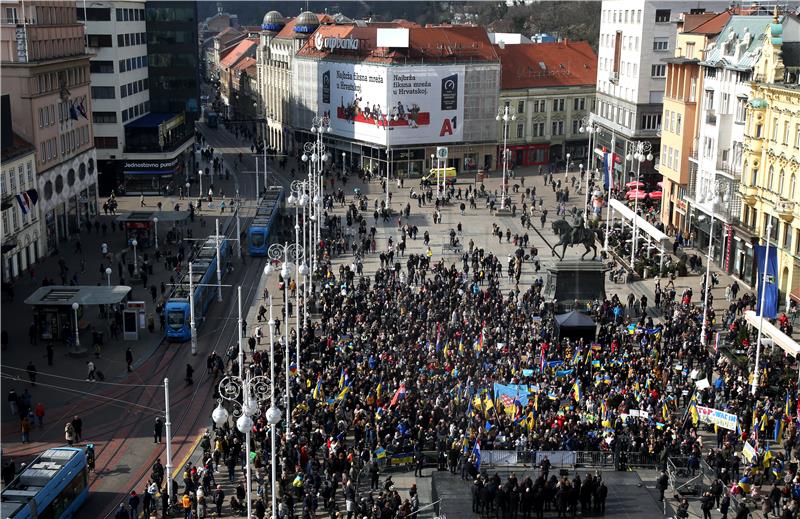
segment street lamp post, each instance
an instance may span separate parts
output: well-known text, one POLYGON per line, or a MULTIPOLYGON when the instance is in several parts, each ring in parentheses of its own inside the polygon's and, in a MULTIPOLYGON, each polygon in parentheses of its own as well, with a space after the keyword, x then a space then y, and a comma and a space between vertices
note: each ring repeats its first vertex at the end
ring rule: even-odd
POLYGON ((133 246, 134 256, 134 272, 136 273, 138 270, 138 264, 137 249, 138 241, 134 238, 131 242, 132 248, 133 246))
POLYGON ((203 189, 202 178, 204 174, 202 169, 198 171, 199 181, 199 194, 198 198, 201 199, 203 198, 203 189))
MULTIPOLYGON (((641 164, 644 160, 653 161, 653 156, 651 152, 652 146, 649 141, 637 141, 635 144, 635 151, 633 154, 629 153, 626 158, 630 161, 637 160, 636 185, 638 191, 639 187, 641 164)), ((637 244, 637 228, 638 206, 638 195, 634 199, 634 215, 632 221, 632 230, 631 253, 630 265, 633 267, 637 244)))
MULTIPOLYGON (((438 161, 435 154, 431 154, 430 156, 431 160, 431 169, 435 168, 436 172, 437 192, 437 199, 438 199, 440 195, 439 190, 439 175, 440 173, 439 168, 438 161)), ((425 196, 424 192, 421 196, 425 196)))
POLYGON ((498 112, 496 116, 497 121, 503 121, 503 141, 502 164, 502 183, 501 190, 502 198, 500 208, 505 210, 506 198, 507 194, 506 189, 506 180, 508 156, 507 142, 509 130, 509 122, 516 120, 516 114, 509 114, 509 106, 505 106, 498 109, 498 112))
POLYGON ((386 156, 386 175, 385 198, 385 203, 387 212, 390 204, 389 188, 391 168, 392 163, 390 157, 391 150, 390 141, 391 121, 397 121, 398 117, 397 114, 383 113, 384 124, 384 128, 386 132, 387 143, 386 156))
POLYGON ((159 220, 157 216, 153 218, 154 228, 154 236, 155 250, 159 250, 158 237, 158 224, 159 220))
POLYGON ((305 248, 301 245, 300 236, 300 210, 302 207, 303 221, 305 224, 305 208, 309 201, 309 197, 305 192, 305 181, 294 180, 291 184, 290 189, 291 193, 288 200, 288 204, 295 206, 295 244, 299 256, 298 267, 295 271, 296 297, 295 296, 296 318, 296 366, 299 373, 300 367, 300 334, 301 316, 300 297, 301 287, 300 283, 301 277, 304 279, 308 272, 305 259, 305 248))
POLYGON ((565 187, 568 180, 568 175, 569 163, 571 155, 572 154, 568 153, 566 154, 565 171, 565 182, 564 180, 565 187))
POLYGON ((713 231, 715 219, 714 216, 713 208, 712 206, 709 234, 709 241, 706 265, 705 282, 705 287, 703 307, 703 313, 700 338, 701 344, 705 346, 706 342, 708 306, 709 294, 711 289, 710 270, 713 254, 713 231))
MULTIPOLYGON (((267 399, 266 394, 274 395, 272 387, 272 379, 262 375, 252 375, 249 368, 245 376, 243 366, 244 361, 242 329, 242 314, 241 287, 238 287, 239 303, 239 323, 238 327, 239 349, 239 375, 228 375, 220 381, 218 407, 212 412, 212 419, 219 428, 227 422, 230 413, 222 406, 223 400, 230 402, 233 407, 233 415, 237 417, 236 428, 245 435, 246 490, 247 496, 247 509, 248 517, 252 517, 252 478, 250 454, 251 450, 251 433, 253 426, 253 418, 261 415, 261 406, 267 399)), ((274 399, 271 403, 270 412, 274 406, 274 399)), ((272 419, 276 418, 273 412, 272 419)))
POLYGON ((191 348, 191 354, 196 356, 197 350, 197 336, 195 316, 194 301, 193 271, 193 264, 190 260, 188 264, 189 299, 190 313, 190 326, 191 348))
POLYGON ((75 334, 75 346, 78 347, 80 346, 79 332, 79 328, 78 313, 79 305, 77 302, 73 302, 71 306, 74 312, 75 334))
MULTIPOLYGON (((188 182, 185 183, 186 193, 186 199, 189 200, 191 199, 189 191, 190 187, 190 183, 188 182)), ((188 171, 188 169, 186 170, 188 171)), ((188 176, 188 172, 187 173, 188 176)))
POLYGON ((761 343, 763 331, 764 313, 768 265, 771 232, 772 226, 771 220, 768 220, 765 236, 766 244, 764 251, 764 257, 763 261, 761 285, 760 287, 761 293, 759 308, 759 325, 756 344, 756 353, 754 369, 752 380, 751 393, 754 397, 756 395, 759 379, 759 369, 761 349, 761 343))
POLYGON ((111 278, 112 270, 109 266, 105 269, 105 273, 107 277, 107 285, 110 286, 111 286, 111 278))
POLYGON ((589 177, 593 160, 593 136, 597 133, 598 129, 596 125, 592 122, 590 117, 588 117, 581 121, 581 125, 579 129, 579 133, 586 133, 589 138, 587 158, 585 173, 585 192, 583 213, 586 214, 587 208, 589 201, 589 177))
POLYGON ((289 360, 290 356, 289 349, 289 339, 288 280, 292 272, 292 261, 297 261, 301 256, 303 249, 295 244, 280 244, 276 243, 271 245, 267 252, 269 260, 263 271, 267 277, 274 271, 273 264, 281 266, 280 275, 284 281, 284 338, 285 354, 286 408, 287 412, 286 431, 288 436, 291 429, 291 413, 290 378, 289 360))

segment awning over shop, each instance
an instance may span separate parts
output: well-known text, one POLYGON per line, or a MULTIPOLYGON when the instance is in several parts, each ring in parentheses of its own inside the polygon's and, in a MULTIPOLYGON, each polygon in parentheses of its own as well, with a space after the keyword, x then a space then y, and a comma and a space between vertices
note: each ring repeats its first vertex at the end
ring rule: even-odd
POLYGON ((632 222, 635 220, 637 228, 649 236, 653 240, 659 243, 660 245, 665 246, 669 238, 666 234, 656 228, 645 219, 640 216, 635 214, 629 207, 620 201, 615 199, 609 199, 609 207, 618 212, 623 218, 632 222))
POLYGON ((772 339, 775 345, 779 346, 786 353, 794 357, 800 353, 800 345, 790 337, 782 332, 765 318, 762 325, 762 320, 754 310, 744 312, 745 321, 752 326, 757 328, 761 325, 762 327, 762 334, 772 339))

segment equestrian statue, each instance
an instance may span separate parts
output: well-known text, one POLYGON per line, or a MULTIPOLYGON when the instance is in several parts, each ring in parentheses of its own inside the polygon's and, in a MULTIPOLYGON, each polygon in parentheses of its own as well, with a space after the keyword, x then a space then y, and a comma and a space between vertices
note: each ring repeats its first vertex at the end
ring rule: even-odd
POLYGON ((563 260, 567 245, 571 247, 578 244, 583 244, 586 250, 580 260, 584 260, 591 248, 593 252, 592 260, 596 259, 597 255, 596 238, 602 239, 602 234, 601 230, 587 228, 582 217, 578 215, 575 226, 571 225, 568 221, 563 218, 552 222, 552 229, 559 237, 559 242, 553 246, 554 251, 558 246, 562 246, 561 257, 563 260))

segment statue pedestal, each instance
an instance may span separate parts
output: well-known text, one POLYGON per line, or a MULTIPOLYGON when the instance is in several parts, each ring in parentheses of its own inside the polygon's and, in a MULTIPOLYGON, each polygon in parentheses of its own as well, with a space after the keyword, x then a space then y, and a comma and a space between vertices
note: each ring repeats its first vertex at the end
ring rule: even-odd
POLYGON ((599 261, 568 260, 559 261, 547 268, 547 275, 542 294, 547 300, 556 300, 561 307, 571 309, 574 305, 575 300, 582 304, 597 299, 602 301, 605 297, 605 273, 607 269, 603 263, 599 261))

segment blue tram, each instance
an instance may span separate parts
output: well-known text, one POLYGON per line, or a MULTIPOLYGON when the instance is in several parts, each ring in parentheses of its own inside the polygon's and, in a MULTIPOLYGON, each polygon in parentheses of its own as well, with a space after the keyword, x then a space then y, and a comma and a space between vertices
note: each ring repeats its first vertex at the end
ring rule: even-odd
POLYGON ((3 518, 24 519, 38 518, 69 519, 78 516, 77 511, 84 503, 89 493, 86 452, 81 448, 62 447, 48 449, 41 454, 29 465, 9 484, 2 491, 1 513, 3 518))
MULTIPOLYGON (((212 285, 217 283, 217 273, 216 240, 212 235, 199 248, 192 258, 192 286, 194 293, 195 325, 199 326, 208 310, 210 302, 216 298, 218 288, 212 285)), ((189 303, 189 275, 187 271, 183 276, 171 295, 164 307, 165 328, 167 339, 175 342, 191 340, 191 313, 189 303)), ((221 239, 220 244, 221 272, 224 278, 226 272, 231 253, 230 241, 221 239)))
POLYGON ((269 245, 269 239, 274 226, 278 218, 283 197, 283 187, 269 187, 266 192, 248 229, 247 238, 248 254, 251 256, 266 256, 269 245))

